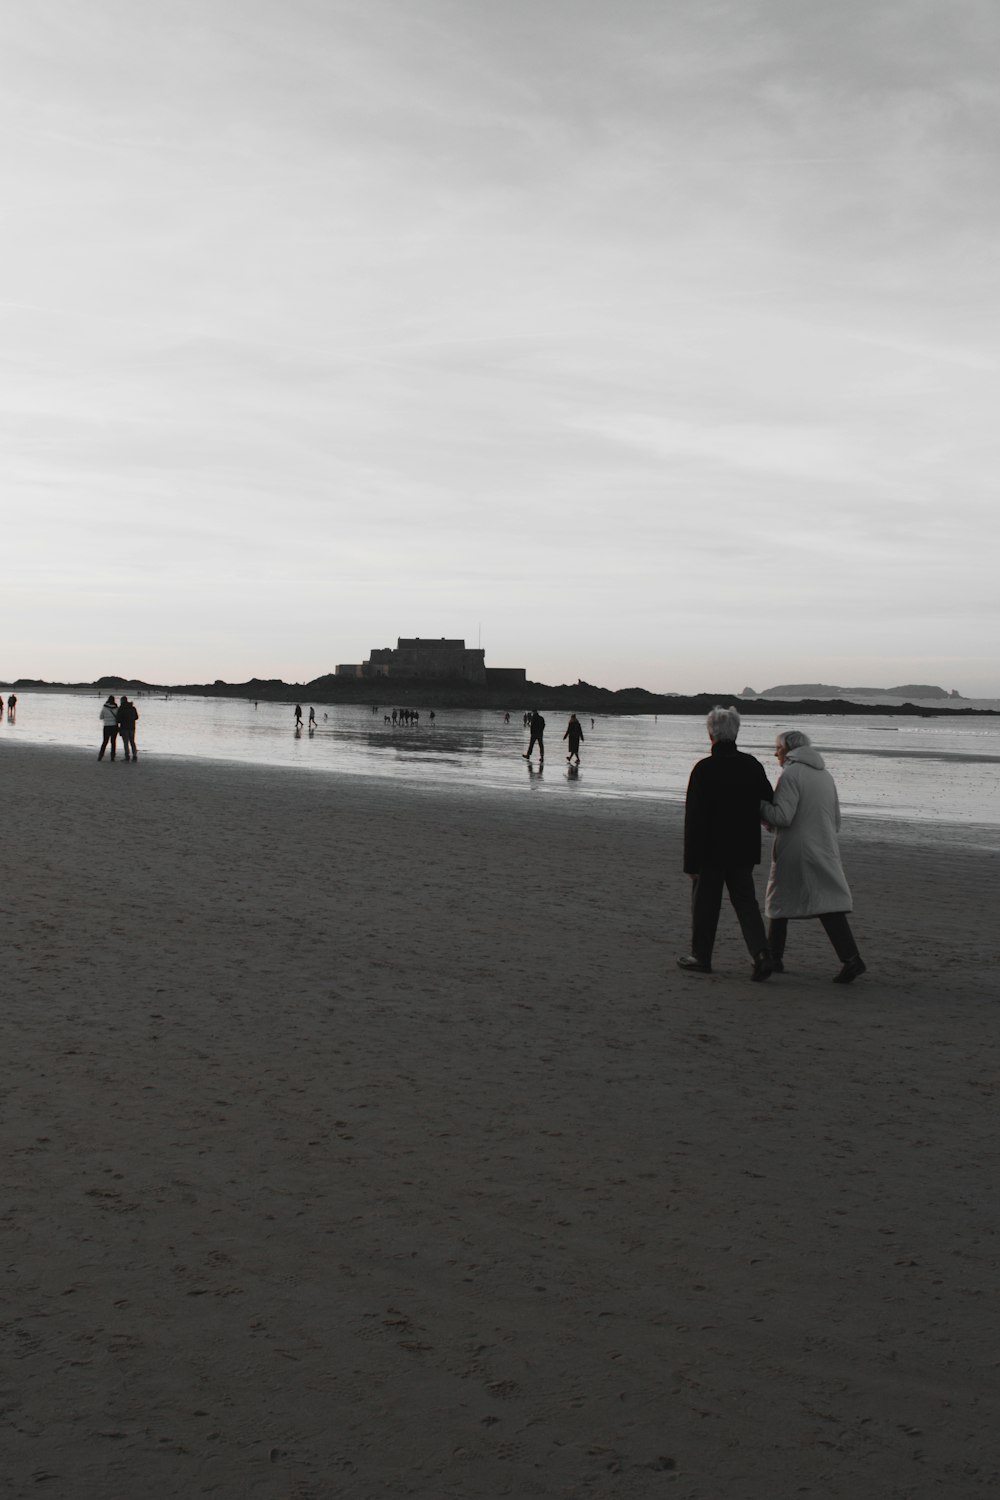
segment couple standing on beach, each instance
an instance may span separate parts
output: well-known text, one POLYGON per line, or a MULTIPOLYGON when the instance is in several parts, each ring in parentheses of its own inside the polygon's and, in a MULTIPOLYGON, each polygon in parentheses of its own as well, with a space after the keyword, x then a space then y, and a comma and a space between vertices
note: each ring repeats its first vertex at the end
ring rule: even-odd
POLYGON ((686 972, 709 973, 724 887, 728 892, 752 960, 751 979, 761 981, 783 971, 788 920, 815 917, 821 921, 842 965, 833 982, 847 984, 866 971, 847 919, 853 903, 840 860, 837 836, 841 819, 836 786, 820 755, 802 731, 785 731, 777 736, 775 754, 783 773, 773 791, 761 762, 735 748, 741 720, 735 708, 715 707, 706 718, 712 754, 695 765, 690 776, 685 809, 684 870, 692 878, 692 952, 676 962, 686 972), (776 834, 766 897, 767 933, 756 897, 752 869, 761 862, 761 824, 776 834))
POLYGON ((124 693, 118 705, 114 695, 110 694, 102 707, 99 716, 103 731, 102 743, 97 757, 101 761, 110 745, 110 760, 115 760, 118 737, 122 738, 125 759, 136 761, 138 757, 135 739, 135 730, 139 711, 124 693))

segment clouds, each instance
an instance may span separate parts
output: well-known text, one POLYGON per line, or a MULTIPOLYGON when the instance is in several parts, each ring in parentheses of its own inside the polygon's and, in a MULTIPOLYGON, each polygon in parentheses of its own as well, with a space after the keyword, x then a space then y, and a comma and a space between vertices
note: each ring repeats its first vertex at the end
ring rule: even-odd
MULTIPOLYGON (((904 654, 969 653, 968 691, 1000 690, 974 656, 989 608, 987 559, 995 539, 995 200, 989 184, 999 124, 990 66, 999 21, 988 5, 756 3, 471 5, 456 0, 208 3, 44 0, 3 16, 0 56, 8 154, 0 169, 10 231, 1 247, 0 478, 12 504, 21 593, 8 598, 0 675, 88 676, 104 670, 117 639, 92 586, 110 568, 135 588, 132 671, 175 678, 315 675, 398 634, 474 634, 485 619, 490 659, 526 664, 533 676, 681 688, 825 674, 784 668, 788 610, 808 616, 808 648, 820 658, 844 638, 842 613, 871 624, 906 618, 893 678, 926 677, 904 654), (703 658, 684 654, 707 592, 731 603, 700 621, 703 658)), ((850 625, 856 679, 865 679, 865 630, 850 625)))

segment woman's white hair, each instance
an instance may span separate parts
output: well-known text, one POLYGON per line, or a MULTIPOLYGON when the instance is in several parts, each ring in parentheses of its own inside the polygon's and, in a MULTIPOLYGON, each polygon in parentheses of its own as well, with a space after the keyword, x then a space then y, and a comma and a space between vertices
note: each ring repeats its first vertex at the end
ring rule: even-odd
POLYGON ((794 749, 811 745, 811 740, 805 732, 798 730, 787 730, 779 733, 776 738, 776 744, 782 747, 787 752, 794 749))
POLYGON ((709 735, 713 742, 729 741, 736 742, 741 722, 739 712, 732 706, 728 707, 716 706, 708 714, 706 723, 709 735))

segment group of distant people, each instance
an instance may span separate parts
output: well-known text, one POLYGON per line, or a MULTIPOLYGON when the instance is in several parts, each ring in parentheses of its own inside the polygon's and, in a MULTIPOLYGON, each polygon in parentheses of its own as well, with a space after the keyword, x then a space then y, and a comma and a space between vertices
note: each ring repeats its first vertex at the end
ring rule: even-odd
POLYGON ((840 807, 836 786, 820 754, 803 731, 785 730, 776 737, 775 755, 782 773, 773 791, 763 766, 752 756, 736 749, 740 718, 736 708, 715 707, 706 718, 712 753, 693 767, 687 788, 684 835, 684 870, 692 880, 692 938, 690 954, 676 960, 686 972, 710 973, 723 890, 727 890, 752 961, 751 978, 758 982, 783 971, 789 920, 816 918, 821 922, 841 963, 833 982, 848 985, 867 970, 847 918, 854 905, 839 854, 840 807), (761 826, 775 834, 765 901, 766 927, 757 900, 752 870, 761 862, 761 826))
MULTIPOLYGON (((395 709, 390 713, 384 714, 384 723, 396 726, 410 726, 419 724, 421 711, 407 708, 395 709)), ((303 726, 302 707, 297 703, 294 707, 294 719, 296 731, 300 732, 303 726)), ((314 707, 309 707, 307 727, 310 732, 316 730, 317 722, 314 707)), ((373 716, 379 712, 378 705, 373 704, 370 709, 373 716)), ((435 711, 431 710, 428 716, 431 723, 435 721, 435 711)), ((328 717, 325 712, 323 717, 325 721, 328 717)))
MULTIPOLYGON (((16 711, 17 699, 16 694, 11 693, 7 700, 6 706, 7 718, 9 722, 16 722, 16 711)), ((5 705, 3 696, 0 694, 0 722, 3 718, 5 705)))
POLYGON ((135 704, 123 693, 119 703, 114 694, 110 694, 101 708, 99 716, 102 727, 102 740, 97 759, 102 760, 110 747, 110 760, 116 760, 118 741, 121 737, 125 761, 137 761, 138 755, 136 744, 136 726, 139 715, 135 704))

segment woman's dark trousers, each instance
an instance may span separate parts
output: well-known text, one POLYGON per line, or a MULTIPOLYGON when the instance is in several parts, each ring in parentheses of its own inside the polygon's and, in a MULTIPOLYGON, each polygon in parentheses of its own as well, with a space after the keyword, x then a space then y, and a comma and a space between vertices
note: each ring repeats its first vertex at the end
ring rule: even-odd
MULTIPOLYGON (((842 912, 820 914, 819 918, 829 938, 837 956, 842 963, 847 962, 858 955, 858 947, 851 930, 846 913, 842 912)), ((787 939, 788 919, 780 918, 772 918, 769 923, 768 932, 768 941, 773 961, 778 962, 782 961, 787 939)))
POLYGON ((102 744, 98 754, 98 760, 103 759, 106 750, 110 742, 111 751, 110 758, 116 759, 116 749, 119 730, 117 725, 105 725, 103 728, 103 735, 102 744))

